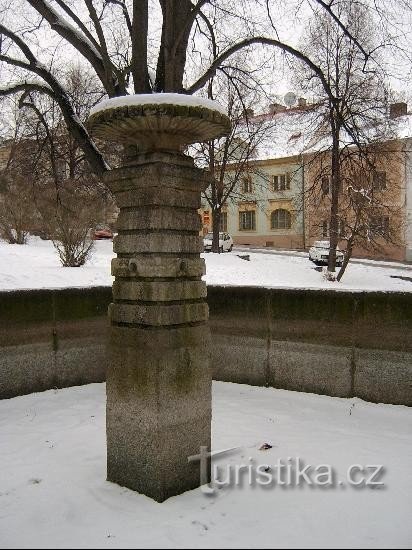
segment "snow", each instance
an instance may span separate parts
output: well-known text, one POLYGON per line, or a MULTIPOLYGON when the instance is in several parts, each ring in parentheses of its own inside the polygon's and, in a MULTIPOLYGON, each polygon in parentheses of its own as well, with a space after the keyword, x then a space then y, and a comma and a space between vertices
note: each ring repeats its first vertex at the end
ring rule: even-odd
POLYGON ((189 95, 173 93, 158 93, 154 94, 140 94, 117 97, 103 100, 91 109, 90 115, 109 109, 126 106, 132 106, 152 104, 163 105, 181 105, 186 106, 201 107, 216 111, 224 115, 227 115, 225 108, 220 105, 217 101, 189 95))
POLYGON ((394 278, 390 276, 412 277, 412 269, 407 271, 388 267, 377 267, 372 262, 367 265, 351 264, 341 282, 331 282, 324 279, 322 273, 316 271, 315 266, 308 260, 306 255, 301 257, 275 255, 259 253, 250 253, 250 261, 246 261, 239 258, 233 253, 206 256, 207 266, 206 280, 209 285, 256 286, 271 288, 295 288, 364 291, 401 291, 412 292, 412 282, 394 278))
MULTIPOLYGON (((318 123, 317 117, 312 111, 306 112, 286 111, 266 118, 263 122, 265 133, 264 138, 259 142, 254 160, 262 160, 288 158, 310 152, 318 147, 314 143, 314 137, 317 123, 318 123)), ((258 117, 257 123, 262 124, 258 117)))
POLYGON ((350 548, 409 548, 412 537, 410 511, 412 502, 411 441, 412 409, 400 406, 370 404, 357 399, 344 399, 225 383, 213 383, 213 449, 240 447, 239 451, 221 458, 218 463, 220 468, 248 463, 275 465, 278 458, 286 462, 288 457, 300 458, 307 465, 329 464, 335 469, 339 480, 346 479, 347 468, 353 464, 385 466, 382 488, 356 488, 346 485, 326 488, 285 486, 223 487, 213 495, 205 495, 199 488, 159 504, 144 496, 105 481, 105 385, 97 384, 29 395, 0 402, 0 469, 2 476, 0 491, 0 548, 350 548), (258 450, 265 442, 274 446, 268 451, 258 450))
POLYGON ((44 241, 36 237, 30 237, 28 245, 10 245, 0 241, 0 289, 4 290, 23 289, 107 286, 112 285, 112 278, 110 274, 110 261, 113 254, 113 241, 99 241, 90 261, 80 268, 66 268, 61 266, 58 256, 51 241, 44 241))
MULTIPOLYGON (((251 120, 250 124, 255 125, 263 124, 266 131, 264 139, 259 142, 254 160, 268 160, 285 158, 329 150, 331 145, 330 132, 321 120, 320 112, 313 110, 301 110, 291 109, 273 115, 258 115, 251 120)), ((408 139, 412 137, 412 115, 407 115, 391 120, 383 119, 381 125, 363 130, 364 135, 359 138, 361 142, 372 142, 377 139, 381 139, 381 132, 387 136, 387 140, 398 139, 408 139)), ((353 145, 353 139, 342 131, 341 146, 353 145)))
MULTIPOLYGON (((209 285, 260 286, 271 288, 300 288, 363 291, 401 291, 412 292, 412 281, 398 279, 391 276, 412 277, 412 266, 391 262, 384 266, 380 263, 366 260, 361 263, 350 263, 341 283, 325 281, 323 276, 307 258, 306 252, 295 256, 288 252, 272 254, 267 250, 260 252, 238 251, 234 249, 233 253, 217 254, 206 253, 202 255, 206 261, 207 272, 205 279, 209 285), (238 255, 250 254, 250 262, 239 258, 238 255)), ((57 254, 51 242, 31 237, 28 245, 10 245, 0 241, 0 290, 104 286, 112 286, 113 278, 110 273, 110 263, 113 256, 113 241, 98 241, 90 261, 86 265, 79 268, 64 268, 60 265, 57 254)))

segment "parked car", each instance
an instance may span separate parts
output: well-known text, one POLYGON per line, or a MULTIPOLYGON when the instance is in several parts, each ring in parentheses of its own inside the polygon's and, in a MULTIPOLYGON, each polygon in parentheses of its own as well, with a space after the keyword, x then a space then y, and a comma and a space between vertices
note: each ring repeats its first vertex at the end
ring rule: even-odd
MULTIPOLYGON (((328 265, 330 246, 330 241, 315 241, 313 245, 309 250, 309 260, 313 261, 317 265, 328 265)), ((341 252, 337 246, 336 253, 336 265, 341 266, 344 259, 344 255, 342 251, 341 252)))
POLYGON ((94 240, 98 240, 113 239, 113 233, 110 228, 106 227, 99 227, 94 231, 93 238, 94 240))
MULTIPOLYGON (((219 252, 231 252, 233 247, 233 239, 229 234, 224 232, 219 232, 219 252)), ((209 253, 212 249, 213 233, 208 233, 204 238, 204 251, 209 253)))

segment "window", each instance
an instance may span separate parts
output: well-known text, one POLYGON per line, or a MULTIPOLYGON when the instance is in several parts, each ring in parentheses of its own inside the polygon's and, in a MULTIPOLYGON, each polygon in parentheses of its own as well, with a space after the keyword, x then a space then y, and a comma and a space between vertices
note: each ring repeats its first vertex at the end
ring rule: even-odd
POLYGON ((370 229, 373 236, 384 236, 388 234, 389 230, 389 217, 385 216, 376 216, 370 218, 370 229))
POLYGON ((248 231, 252 231, 256 229, 256 218, 254 209, 249 211, 243 211, 239 212, 239 230, 248 231))
POLYGON ((321 179, 321 186, 322 194, 324 195, 328 195, 330 192, 330 180, 329 176, 323 176, 321 179))
POLYGON ((227 212, 221 212, 220 217, 220 226, 219 231, 222 232, 227 232, 227 212))
POLYGON ((290 212, 284 209, 279 209, 272 212, 271 217, 271 229, 291 229, 291 216, 290 212))
POLYGON ((287 174, 275 175, 273 176, 272 185, 272 190, 275 191, 279 191, 290 190, 290 175, 288 172, 287 174))
POLYGON ((253 188, 252 179, 250 175, 247 175, 242 178, 242 192, 245 193, 251 193, 253 192, 253 188))
POLYGON ((372 186, 374 191, 382 191, 386 189, 387 188, 386 179, 386 172, 384 171, 376 171, 373 173, 372 186))

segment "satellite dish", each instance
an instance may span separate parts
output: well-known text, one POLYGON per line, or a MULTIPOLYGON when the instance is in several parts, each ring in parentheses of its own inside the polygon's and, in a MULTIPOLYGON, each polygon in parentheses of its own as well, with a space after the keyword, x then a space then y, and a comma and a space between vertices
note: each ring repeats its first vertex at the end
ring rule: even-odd
POLYGON ((283 99, 284 99, 284 103, 289 107, 290 107, 295 104, 297 100, 297 96, 293 92, 289 92, 287 93, 286 93, 283 99))

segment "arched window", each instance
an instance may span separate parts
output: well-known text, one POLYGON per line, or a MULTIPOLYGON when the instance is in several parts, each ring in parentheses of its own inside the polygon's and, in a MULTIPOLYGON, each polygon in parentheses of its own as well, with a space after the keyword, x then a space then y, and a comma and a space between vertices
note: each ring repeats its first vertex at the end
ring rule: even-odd
POLYGON ((291 216, 290 212, 284 209, 278 209, 273 211, 271 215, 271 229, 291 229, 291 216))

